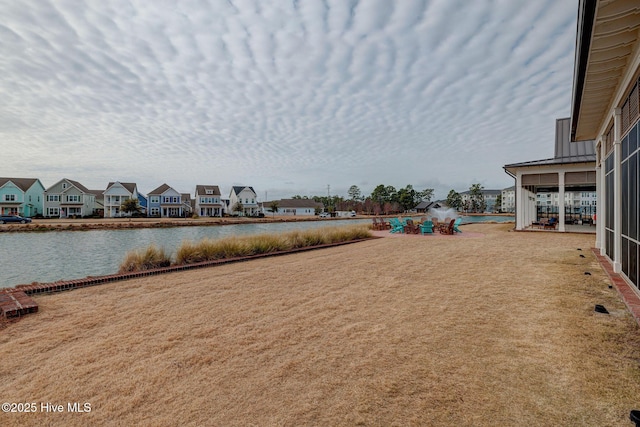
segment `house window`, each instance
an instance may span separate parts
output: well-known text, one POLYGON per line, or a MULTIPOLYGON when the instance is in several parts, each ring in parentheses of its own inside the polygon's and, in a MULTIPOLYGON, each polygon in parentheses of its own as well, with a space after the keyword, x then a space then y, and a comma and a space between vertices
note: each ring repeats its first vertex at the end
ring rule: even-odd
POLYGON ((62 189, 66 189, 67 188, 67 184, 65 183, 62 184, 62 189))
POLYGON ((209 189, 206 189, 206 194, 210 194, 209 195, 213 194, 213 190, 209 189))
POLYGON ((47 216, 59 216, 59 208, 55 207, 53 208, 49 207, 51 208, 47 208, 47 216))
POLYGON ((5 197, 5 201, 15 201, 16 199, 15 195, 13 194, 6 194, 5 197))
POLYGON ((160 201, 160 200, 159 196, 152 196, 149 198, 149 202, 154 204, 158 204, 160 201))
MULTIPOLYGON (((638 254, 640 239, 640 227, 638 227, 638 219, 640 215, 640 197, 638 197, 638 177, 640 173, 640 157, 638 132, 640 132, 640 122, 631 125, 629 133, 622 139, 621 184, 621 195, 622 221, 621 225, 622 249, 621 254, 622 272, 637 288, 640 283, 640 273, 638 265, 638 254)), ((615 211, 615 208, 611 209, 608 204, 613 205, 612 200, 613 190, 610 194, 608 187, 606 193, 607 198, 607 215, 610 210, 615 211)), ((605 180, 611 179, 612 173, 608 172, 605 180)), ((613 222, 608 215, 606 217, 608 223, 613 222)), ((614 156, 610 155, 607 161, 614 156)), ((612 228, 607 224, 607 228, 612 228)))
POLYGON ((80 196, 78 195, 67 195, 66 197, 66 201, 69 202, 80 202, 80 196))
POLYGON ((52 202, 58 202, 60 200, 59 195, 47 195, 47 201, 52 202))

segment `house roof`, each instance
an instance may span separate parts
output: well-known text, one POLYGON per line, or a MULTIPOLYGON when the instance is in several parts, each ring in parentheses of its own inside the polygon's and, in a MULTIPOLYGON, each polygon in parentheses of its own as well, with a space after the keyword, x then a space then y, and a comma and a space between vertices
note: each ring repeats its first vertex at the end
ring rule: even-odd
POLYGON ((438 202, 434 201, 422 201, 413 209, 421 209, 440 208, 441 206, 438 202))
POLYGON ((263 206, 268 208, 274 201, 278 203, 278 208, 323 208, 324 206, 322 203, 314 201, 313 199, 282 199, 280 200, 269 201, 261 203, 263 206))
POLYGON ((596 158, 595 154, 590 156, 576 156, 546 159, 524 162, 505 165, 504 168, 508 169, 520 167, 531 167, 536 166, 555 165, 566 164, 589 163, 594 162, 595 164, 596 158))
POLYGON ((114 184, 118 183, 124 187, 129 193, 133 194, 137 187, 136 183, 127 183, 121 182, 117 181, 119 182, 109 182, 109 183, 106 190, 105 191, 112 187, 114 184))
MULTIPOLYGON (((501 194, 502 190, 488 189, 484 189, 480 192, 484 195, 496 195, 501 194)), ((466 190, 468 191, 461 192, 458 194, 465 195, 470 194, 470 190, 466 190)))
MULTIPOLYGON (((69 183, 73 186, 75 187, 83 193, 90 193, 92 192, 88 188, 76 181, 70 179, 64 178, 54 184, 47 189, 45 190, 47 191, 62 182, 65 181, 69 183)), ((67 190, 63 191, 64 192, 67 190)))
POLYGON ((196 195, 206 195, 207 190, 211 190, 212 191, 212 195, 221 195, 220 188, 216 185, 196 185, 196 195))
POLYGON ((249 186, 233 186, 232 188, 232 192, 236 194, 236 195, 243 191, 243 190, 247 188, 252 192, 255 194, 256 194, 253 188, 249 186))
POLYGON ((67 181, 85 193, 91 193, 91 190, 90 190, 86 187, 78 182, 73 180, 67 179, 67 181))
POLYGON ((95 195, 96 201, 100 200, 104 200, 104 194, 103 190, 88 190, 89 193, 95 195))
POLYGON ((637 0, 580 0, 578 11, 578 24, 576 42, 572 100, 571 127, 571 139, 575 141, 595 139, 612 108, 620 105, 621 100, 613 97, 623 95, 626 88, 636 76, 630 75, 628 69, 635 53, 637 54, 640 37, 640 8, 637 0))
POLYGON ((1 187, 10 181, 24 192, 28 191, 38 180, 37 178, 0 178, 0 187, 1 187))
POLYGON ((191 200, 191 196, 190 193, 181 193, 181 199, 183 203, 191 200))
POLYGON ((153 195, 160 195, 167 191, 167 190, 171 189, 171 187, 165 183, 160 186, 152 191, 148 193, 148 196, 153 195))

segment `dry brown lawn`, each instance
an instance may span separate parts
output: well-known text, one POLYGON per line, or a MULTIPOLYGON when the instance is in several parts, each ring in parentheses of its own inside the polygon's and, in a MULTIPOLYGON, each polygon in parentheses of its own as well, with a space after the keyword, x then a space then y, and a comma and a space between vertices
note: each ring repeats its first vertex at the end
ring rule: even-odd
POLYGON ((640 331, 590 253, 594 235, 507 232, 510 225, 469 225, 462 229, 485 234, 474 238, 387 238, 310 252, 112 284, 37 298, 41 311, 0 331, 0 395, 3 402, 90 402, 91 413, 1 414, 2 425, 49 425, 336 426, 340 425, 391 426, 627 426, 629 411, 640 406, 640 331), (594 304, 605 304, 611 315, 594 313, 594 304))

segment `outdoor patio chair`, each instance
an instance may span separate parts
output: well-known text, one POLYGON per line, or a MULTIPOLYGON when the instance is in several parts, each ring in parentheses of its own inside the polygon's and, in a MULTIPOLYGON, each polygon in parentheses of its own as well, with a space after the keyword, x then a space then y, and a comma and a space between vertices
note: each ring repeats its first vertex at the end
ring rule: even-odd
POLYGON ((391 226, 389 222, 385 222, 384 219, 379 217, 378 220, 380 224, 381 228, 381 230, 387 230, 391 228, 391 226))
POLYGON ((450 220, 448 224, 444 224, 440 226, 439 230, 441 234, 445 234, 452 235, 454 234, 454 226, 455 220, 450 220))
POLYGON ((417 225, 415 225, 412 219, 407 219, 405 224, 404 227, 404 232, 408 234, 417 234, 419 230, 417 225))
POLYGON ((404 233, 404 226, 402 222, 400 222, 400 220, 395 218, 391 218, 390 221, 391 227, 390 232, 393 233, 404 233))
POLYGON ((544 223, 544 229, 551 229, 556 230, 557 220, 555 217, 551 217, 545 225, 544 223))
POLYGON ((420 226, 420 231, 422 235, 429 233, 433 234, 433 222, 428 220, 425 220, 420 226))
POLYGON ((460 217, 455 220, 453 227, 454 232, 462 233, 462 232, 458 227, 461 223, 462 222, 462 218, 460 217))

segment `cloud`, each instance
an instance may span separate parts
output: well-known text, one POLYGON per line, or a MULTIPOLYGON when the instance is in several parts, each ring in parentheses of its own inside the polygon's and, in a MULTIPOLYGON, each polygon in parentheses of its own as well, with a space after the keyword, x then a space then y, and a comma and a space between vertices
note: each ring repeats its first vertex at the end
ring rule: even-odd
POLYGON ((185 192, 194 190, 196 184, 245 184, 279 198, 328 185, 345 192, 353 183, 368 183, 365 194, 381 183, 398 187, 432 183, 441 187, 436 195, 443 198, 451 187, 462 191, 479 179, 487 188, 513 185, 502 169, 503 164, 549 157, 552 150, 555 118, 569 116, 577 6, 569 2, 539 1, 344 1, 192 1, 188 2, 104 1, 1 1, 3 14, 0 24, 0 88, 4 97, 0 107, 0 138, 8 143, 4 153, 13 160, 5 167, 4 175, 40 177, 47 186, 66 176, 98 189, 125 176, 147 192, 165 182, 185 192))

